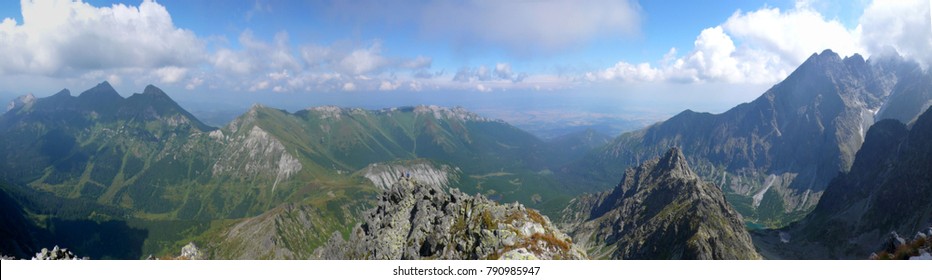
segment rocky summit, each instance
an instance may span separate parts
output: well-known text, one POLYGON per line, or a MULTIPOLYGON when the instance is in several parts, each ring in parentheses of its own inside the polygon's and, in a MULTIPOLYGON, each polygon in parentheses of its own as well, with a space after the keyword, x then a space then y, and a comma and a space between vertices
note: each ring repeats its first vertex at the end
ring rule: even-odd
POLYGON ((316 256, 323 259, 550 259, 586 259, 585 253, 574 245, 569 237, 558 230, 547 217, 518 203, 498 204, 481 195, 469 196, 456 189, 445 190, 435 185, 424 184, 404 176, 378 197, 377 206, 369 211, 360 225, 356 227, 347 240, 336 232, 330 241, 315 252, 316 256))
POLYGON ((614 190, 593 195, 585 195, 574 200, 563 213, 564 228, 574 237, 579 244, 587 248, 591 257, 617 259, 759 259, 740 215, 725 201, 722 191, 714 185, 701 181, 689 167, 679 148, 672 148, 661 157, 647 161, 635 168, 627 169, 621 182, 614 190))

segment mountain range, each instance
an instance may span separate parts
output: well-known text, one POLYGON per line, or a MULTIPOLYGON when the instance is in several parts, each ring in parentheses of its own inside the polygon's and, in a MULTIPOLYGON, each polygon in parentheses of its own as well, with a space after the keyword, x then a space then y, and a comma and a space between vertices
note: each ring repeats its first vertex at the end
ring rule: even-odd
POLYGON ((807 59, 798 69, 755 100, 719 114, 685 111, 660 123, 613 138, 588 129, 545 141, 500 120, 488 119, 459 107, 417 106, 371 110, 325 106, 290 112, 256 104, 222 128, 205 125, 154 85, 124 98, 106 81, 73 97, 67 89, 47 97, 23 96, 14 100, 0 118, 0 192, 3 212, 0 253, 26 257, 41 248, 61 245, 91 259, 140 259, 147 255, 172 256, 185 244, 197 243, 202 255, 218 259, 420 259, 424 258, 675 259, 858 258, 875 251, 887 233, 919 231, 930 225, 928 149, 932 76, 917 64, 892 55, 841 57, 828 49, 807 59))
POLYGON ((636 131, 625 133, 566 168, 570 181, 596 191, 611 185, 617 171, 660 155, 670 146, 681 146, 688 161, 700 177, 723 187, 728 201, 752 223, 769 227, 778 227, 799 219, 815 207, 830 181, 840 172, 848 171, 869 127, 876 121, 893 117, 905 123, 915 119, 932 99, 932 88, 928 85, 932 77, 917 64, 894 55, 880 56, 866 61, 859 54, 843 58, 829 49, 810 57, 784 80, 771 88, 752 102, 741 104, 721 114, 701 113, 687 110, 667 120, 636 131))
POLYGON ((592 257, 619 259, 759 259, 740 215, 726 202, 721 190, 716 186, 701 180, 690 168, 681 151, 675 147, 667 151, 662 157, 648 160, 640 165, 626 170, 621 181, 613 190, 593 195, 584 195, 574 200, 563 212, 564 226, 576 242, 586 247, 592 257))
POLYGON ((809 216, 783 229, 763 231, 757 234, 757 243, 774 258, 859 259, 865 259, 870 253, 883 250, 884 242, 892 232, 907 235, 922 231, 932 226, 932 170, 932 116, 932 107, 928 107, 909 127, 894 119, 886 119, 878 122, 869 129, 863 146, 857 153, 850 171, 835 177, 828 186, 822 199, 809 216))
MULTIPOLYGON (((214 128, 203 124, 154 86, 124 99, 106 81, 74 97, 67 89, 44 99, 25 96, 16 100, 0 118, 0 152, 0 176, 12 192, 29 192, 37 195, 19 196, 20 200, 56 198, 71 199, 99 207, 121 209, 120 214, 91 210, 71 218, 106 220, 141 219, 145 228, 160 221, 178 221, 191 231, 203 231, 215 220, 231 220, 211 227, 210 231, 232 231, 226 227, 241 219, 294 211, 325 217, 311 232, 328 238, 333 231, 347 231, 380 190, 392 185, 400 172, 428 182, 485 194, 494 200, 521 201, 542 209, 559 210, 572 195, 559 188, 547 169, 554 162, 580 156, 588 150, 581 148, 550 157, 550 149, 558 148, 501 121, 484 118, 460 108, 422 106, 366 110, 328 106, 310 108, 293 113, 257 105, 222 128, 214 128)), ((146 252, 159 253, 172 244, 146 244, 146 252)), ((37 209, 24 216, 54 216, 37 209)), ((321 238, 308 244, 313 248, 325 240, 321 238)), ((74 243, 68 248, 83 248, 74 243)))

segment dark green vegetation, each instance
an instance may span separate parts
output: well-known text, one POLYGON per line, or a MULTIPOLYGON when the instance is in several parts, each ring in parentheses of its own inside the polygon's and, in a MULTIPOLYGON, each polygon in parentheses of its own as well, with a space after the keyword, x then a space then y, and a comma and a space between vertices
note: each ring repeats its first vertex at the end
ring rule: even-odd
POLYGON ((781 230, 791 237, 788 243, 779 243, 776 231, 764 231, 758 234, 757 243, 779 258, 864 259, 872 252, 880 251, 885 239, 892 230, 908 236, 932 226, 932 143, 932 109, 927 109, 909 128, 898 121, 890 119, 878 122, 870 128, 863 146, 858 152, 850 171, 833 179, 813 212, 799 222, 781 230))
POLYGON ((569 180, 598 191, 613 184, 619 171, 659 155, 672 145, 681 147, 694 170, 705 180, 720 186, 729 200, 748 221, 769 227, 779 227, 800 218, 813 209, 829 183, 837 174, 848 170, 864 138, 864 133, 875 120, 876 111, 878 120, 888 116, 910 121, 922 111, 915 106, 928 106, 932 76, 917 65, 897 57, 882 57, 866 62, 859 54, 843 59, 829 49, 819 54, 814 54, 783 81, 775 85, 754 101, 739 105, 721 114, 700 113, 687 110, 665 121, 641 130, 623 134, 566 169, 569 180))
MULTIPOLYGON (((928 149, 921 147, 923 122, 918 113, 929 106, 932 76, 917 65, 896 57, 880 57, 867 62, 858 55, 842 59, 830 50, 813 56, 788 77, 755 100, 718 115, 686 111, 666 121, 612 139, 589 130, 545 141, 501 121, 486 119, 459 108, 423 106, 369 110, 323 106, 291 112, 256 105, 225 126, 216 129, 202 123, 154 86, 124 99, 106 82, 73 97, 67 89, 46 98, 21 97, 0 118, 0 181, 3 185, 2 253, 26 256, 40 248, 57 244, 93 258, 141 258, 148 255, 173 256, 181 246, 193 240, 213 258, 306 258, 336 231, 347 238, 365 210, 376 204, 375 196, 408 170, 419 180, 471 194, 480 193, 494 202, 519 202, 554 218, 578 194, 604 190, 614 185, 627 168, 637 166, 679 146, 702 186, 710 185, 728 201, 722 219, 680 215, 695 199, 668 199, 697 193, 675 187, 689 184, 665 186, 663 202, 641 207, 667 215, 676 227, 704 232, 705 225, 733 228, 731 208, 742 214, 749 228, 778 228, 815 212, 793 229, 793 233, 820 243, 816 237, 843 237, 850 231, 862 233, 847 245, 825 250, 827 256, 857 256, 882 230, 907 230, 929 219, 914 213, 930 213, 928 200, 908 200, 929 195, 923 188, 909 189, 904 185, 928 186, 927 169, 928 149), (871 131, 887 131, 890 145, 864 144, 864 139, 885 133, 865 131, 882 118, 893 118, 916 125, 911 131, 882 120, 871 131), (860 212, 845 208, 853 203, 877 208, 860 212), (855 153, 872 159, 857 163, 855 153), (827 213, 850 213, 842 219, 827 213), (855 183, 863 178, 874 183, 855 183)), ((703 256, 711 247, 685 239, 703 256)), ((641 237, 666 231, 653 227, 641 237)), ((596 212, 583 213, 592 218, 602 217, 596 212)), ((649 256, 623 253, 622 257, 649 256)), ((594 256, 612 255, 601 251, 594 256)))

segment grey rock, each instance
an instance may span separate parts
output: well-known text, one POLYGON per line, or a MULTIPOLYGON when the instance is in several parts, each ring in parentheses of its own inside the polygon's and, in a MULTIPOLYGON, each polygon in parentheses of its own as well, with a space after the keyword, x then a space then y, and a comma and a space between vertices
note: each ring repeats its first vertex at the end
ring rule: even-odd
POLYGON ((593 258, 623 259, 760 259, 740 215, 726 202, 723 194, 718 187, 702 181, 689 167, 685 158, 678 148, 672 148, 662 157, 650 160, 635 168, 627 168, 621 181, 614 190, 594 195, 585 195, 574 199, 562 213, 563 226, 579 245, 587 248, 593 258))
POLYGON ((181 253, 179 258, 183 259, 194 260, 201 260, 205 259, 205 254, 192 242, 190 242, 181 249, 181 253))
POLYGON ((885 246, 886 250, 890 252, 895 252, 898 247, 906 244, 906 243, 905 239, 899 236, 897 232, 894 231, 889 234, 887 242, 885 246))
POLYGON ((336 232, 330 241, 315 251, 316 258, 323 259, 498 259, 505 256, 527 258, 529 253, 537 259, 586 259, 585 253, 574 245, 569 237, 561 232, 539 213, 516 203, 502 205, 494 202, 481 195, 469 196, 456 189, 445 190, 436 184, 423 184, 405 176, 397 181, 379 197, 375 207, 366 214, 361 224, 357 226, 346 241, 336 232))
POLYGON ((77 256, 66 248, 61 248, 56 245, 50 250, 46 248, 42 248, 31 260, 84 260, 88 258, 77 257, 77 256))

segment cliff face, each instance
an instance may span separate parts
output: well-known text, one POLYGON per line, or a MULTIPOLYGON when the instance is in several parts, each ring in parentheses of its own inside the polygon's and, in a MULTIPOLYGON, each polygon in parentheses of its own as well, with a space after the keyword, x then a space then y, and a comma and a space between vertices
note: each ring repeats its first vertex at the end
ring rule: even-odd
POLYGON ((423 182, 428 185, 432 185, 439 186, 444 189, 448 188, 457 183, 462 172, 457 168, 451 167, 448 165, 439 165, 423 159, 414 159, 416 160, 385 162, 387 163, 376 163, 370 164, 359 172, 365 178, 370 180, 377 188, 384 191, 390 189, 392 185, 396 183, 401 175, 407 176, 419 182, 423 182))
POLYGON ((802 218, 815 207, 829 183, 840 172, 848 172, 869 128, 877 120, 894 117, 908 124, 930 105, 929 75, 916 65, 899 58, 865 60, 857 54, 844 58, 827 49, 820 54, 814 54, 785 79, 765 92, 758 98, 719 114, 701 113, 687 110, 667 120, 637 131, 626 133, 567 168, 572 183, 598 188, 614 182, 616 171, 637 165, 645 159, 661 155, 671 146, 681 146, 694 171, 703 179, 721 185, 733 206, 752 222, 769 227, 780 227, 802 218))
POLYGON ((647 161, 636 168, 626 170, 621 183, 612 191, 576 198, 563 212, 564 227, 577 242, 588 249, 592 257, 616 259, 759 259, 739 214, 727 204, 720 189, 711 184, 701 181, 688 165, 679 149, 673 148, 660 158, 647 161))
POLYGON ((448 192, 436 185, 429 185, 404 177, 399 180, 378 198, 377 206, 366 215, 363 222, 355 228, 347 240, 335 233, 330 241, 315 252, 318 258, 327 259, 585 259, 585 254, 573 244, 568 236, 562 233, 545 217, 535 210, 529 209, 518 203, 502 205, 492 201, 481 195, 469 196, 453 188, 448 192))
POLYGON ((813 259, 863 259, 872 252, 880 251, 878 244, 882 244, 890 232, 909 233, 923 230, 932 225, 932 170, 932 115, 932 108, 927 107, 925 112, 917 118, 910 128, 899 121, 889 119, 879 121, 868 130, 864 144, 858 152, 850 172, 839 174, 826 189, 824 197, 809 216, 795 224, 780 230, 756 234, 758 245, 775 254, 774 258, 813 259), (786 237, 777 242, 776 234, 781 234, 786 237))

